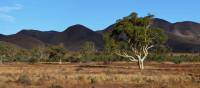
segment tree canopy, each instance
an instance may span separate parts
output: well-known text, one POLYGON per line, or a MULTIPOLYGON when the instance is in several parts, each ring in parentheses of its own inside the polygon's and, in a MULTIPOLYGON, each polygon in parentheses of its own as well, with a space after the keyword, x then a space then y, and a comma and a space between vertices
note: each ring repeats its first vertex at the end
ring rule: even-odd
POLYGON ((153 47, 155 47, 164 44, 167 39, 167 38, 162 29, 154 28, 151 27, 153 23, 154 16, 150 14, 144 17, 138 17, 137 13, 131 13, 129 16, 125 17, 124 18, 117 21, 114 28, 115 28, 113 32, 112 31, 112 35, 119 35, 123 33, 125 34, 127 38, 126 41, 128 43, 129 49, 130 50, 133 52, 130 54, 126 51, 120 51, 116 53, 117 55, 128 58, 132 61, 138 61, 140 69, 144 69, 143 65, 143 61, 145 60, 149 53, 148 51, 153 47))
POLYGON ((154 16, 149 14, 148 16, 142 17, 138 17, 137 13, 132 13, 132 14, 128 16, 123 18, 123 19, 118 20, 115 26, 115 30, 113 31, 112 35, 118 35, 122 33, 125 33, 128 39, 127 41, 130 45, 130 46, 138 49, 144 46, 148 46, 152 45, 154 46, 158 46, 162 44, 164 44, 167 39, 167 37, 164 33, 162 29, 154 28, 151 27, 151 26, 153 22, 153 18, 154 16))

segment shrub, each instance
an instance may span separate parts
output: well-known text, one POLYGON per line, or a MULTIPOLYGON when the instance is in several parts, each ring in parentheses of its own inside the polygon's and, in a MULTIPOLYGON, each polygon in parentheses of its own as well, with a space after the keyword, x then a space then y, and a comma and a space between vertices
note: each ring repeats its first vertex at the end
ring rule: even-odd
POLYGON ((92 84, 96 84, 97 82, 97 81, 96 77, 92 77, 90 80, 91 85, 92 84))
POLYGON ((175 58, 174 59, 173 57, 172 62, 176 64, 180 64, 182 61, 183 63, 183 61, 180 56, 175 58))
POLYGON ((168 57, 162 54, 161 55, 155 54, 151 54, 150 56, 149 54, 148 61, 155 61, 160 63, 166 61, 167 58, 168 57))
POLYGON ((31 80, 28 75, 24 74, 22 75, 20 75, 17 81, 18 82, 25 85, 31 85, 31 80))
POLYGON ((74 57, 72 56, 68 58, 67 57, 66 61, 74 63, 80 62, 80 58, 74 57))
POLYGON ((63 61, 61 60, 64 59, 65 56, 67 52, 67 51, 64 46, 64 44, 60 44, 58 45, 50 46, 47 50, 46 52, 49 54, 49 58, 48 61, 53 62, 63 61))
POLYGON ((38 62, 38 59, 31 57, 32 58, 28 59, 28 61, 30 64, 34 64, 38 62))

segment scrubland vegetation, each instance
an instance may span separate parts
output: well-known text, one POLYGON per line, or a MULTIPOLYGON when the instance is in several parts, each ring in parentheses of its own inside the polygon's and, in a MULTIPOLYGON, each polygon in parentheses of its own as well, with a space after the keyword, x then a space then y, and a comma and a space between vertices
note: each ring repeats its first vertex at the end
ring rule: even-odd
POLYGON ((55 45, 48 45, 45 47, 40 47, 32 49, 25 49, 6 43, 0 42, 0 88, 69 88, 197 88, 200 86, 199 82, 200 82, 200 53, 177 53, 173 52, 164 44, 167 39, 163 32, 157 29, 150 28, 151 20, 153 16, 149 15, 145 17, 137 17, 137 13, 132 13, 131 15, 122 19, 117 22, 116 26, 116 30, 111 34, 104 34, 104 49, 97 49, 94 43, 89 41, 82 44, 82 48, 78 51, 71 51, 67 50, 63 44, 55 45), (119 36, 121 33, 125 33, 127 37, 120 39, 119 36))
POLYGON ((105 65, 102 63, 87 63, 89 64, 81 63, 73 63, 75 64, 70 63, 61 65, 49 64, 37 64, 33 65, 27 64, 5 64, 0 66, 0 88, 12 88, 10 87, 17 88, 197 88, 200 86, 199 81, 200 83, 200 74, 199 76, 200 64, 182 64, 178 65, 167 63, 169 64, 150 63, 146 63, 145 67, 146 69, 141 72, 137 67, 137 63, 123 62, 115 62, 109 65, 105 65))
POLYGON ((76 51, 71 51, 66 49, 64 44, 52 45, 46 45, 46 47, 41 47, 30 49, 24 49, 20 47, 10 44, 4 42, 0 42, 0 62, 2 63, 13 62, 27 62, 31 64, 38 63, 46 63, 44 62, 51 63, 56 62, 60 64, 62 64, 62 62, 80 62, 84 63, 89 62, 103 62, 108 64, 112 62, 121 61, 133 61, 144 62, 144 60, 150 61, 163 62, 173 62, 177 64, 184 62, 199 62, 200 60, 200 54, 198 53, 178 53, 172 52, 173 50, 164 43, 167 41, 167 37, 161 29, 151 27, 153 18, 155 16, 151 15, 148 15, 144 17, 138 17, 137 13, 132 13, 132 14, 117 21, 115 25, 115 30, 111 33, 105 33, 103 37, 104 41, 104 47, 103 49, 99 49, 95 47, 95 43, 89 41, 82 44, 82 48, 80 50, 76 51), (122 36, 120 36, 124 34, 126 37, 122 36))
POLYGON ((29 50, 16 47, 11 45, 1 44, 0 47, 1 52, 0 79, 0 88, 64 88, 198 88, 200 80, 200 55, 197 53, 173 53, 169 51, 151 51, 148 56, 146 61, 144 63, 146 68, 142 71, 138 69, 137 63, 128 61, 129 59, 118 56, 111 51, 110 46, 114 46, 111 44, 107 46, 106 50, 102 50, 101 52, 97 52, 93 43, 89 42, 83 45, 83 48, 79 51, 70 51, 66 50, 62 44, 48 47, 44 48, 38 48, 29 50))
MULTIPOLYGON (((71 63, 80 62, 84 63, 89 62, 103 62, 106 64, 108 64, 112 62, 126 61, 129 62, 129 59, 117 56, 117 55, 110 53, 109 53, 106 51, 98 52, 94 52, 90 50, 91 49, 80 51, 82 52, 74 51, 74 52, 66 50, 62 45, 53 46, 45 48, 38 48, 30 50, 25 49, 17 48, 11 45, 8 45, 0 44, 1 55, 0 58, 2 64, 5 63, 22 62, 26 62, 31 64, 40 63, 46 63, 44 62, 51 63, 49 62, 56 63, 60 63, 60 61, 65 62, 73 62, 71 63)), ((172 62, 178 64, 185 62, 200 62, 200 54, 198 53, 174 53, 170 52, 162 53, 151 52, 149 56, 147 58, 147 62, 151 62, 151 61, 163 63, 161 62, 172 62)))

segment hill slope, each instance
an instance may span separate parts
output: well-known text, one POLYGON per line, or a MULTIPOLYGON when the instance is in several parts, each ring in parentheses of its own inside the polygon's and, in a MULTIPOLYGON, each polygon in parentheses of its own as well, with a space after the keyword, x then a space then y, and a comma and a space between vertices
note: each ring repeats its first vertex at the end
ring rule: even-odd
POLYGON ((3 41, 15 44, 21 47, 29 49, 32 48, 39 47, 43 47, 47 45, 56 45, 62 43, 64 44, 67 49, 72 50, 80 50, 80 49, 85 42, 94 42, 96 46, 97 49, 99 49, 103 48, 103 40, 102 35, 101 35, 82 25, 74 25, 64 30, 66 31, 61 32, 51 31, 46 31, 28 30, 23 30, 13 35, 3 36, 5 35, 0 35, 0 41, 3 41))
POLYGON ((93 42, 94 42, 97 48, 99 49, 103 47, 103 40, 102 35, 99 34, 86 27, 82 25, 74 25, 68 28, 64 31, 55 35, 52 39, 51 42, 51 44, 56 44, 63 43, 66 47, 67 48, 70 50, 78 50, 82 47, 83 43, 88 42, 86 41, 93 42))
MULTIPOLYGON (((183 22, 171 23, 165 20, 156 18, 155 20, 154 18, 154 22, 152 27, 163 29, 165 32, 167 36, 168 34, 169 39, 167 43, 167 45, 173 49, 174 51, 183 52, 200 51, 200 24, 198 23, 187 21, 183 22)), ((100 33, 112 32, 114 29, 114 25, 112 25, 110 26, 104 30, 103 29, 100 33)))
MULTIPOLYGON (((63 32, 49 31, 26 30, 23 30, 13 35, 1 35, 0 33, 0 41, 3 41, 17 45, 24 48, 28 48, 43 47, 49 45, 54 45, 58 44, 63 43, 67 49, 72 50, 78 50, 82 47, 83 43, 88 42, 86 41, 94 42, 97 48, 98 49, 102 49, 104 45, 102 35, 105 33, 111 33, 114 29, 114 24, 103 30, 99 31, 93 31, 90 29, 82 25, 79 24, 71 26, 64 31, 63 32)), ((167 45, 173 49, 175 51, 183 52, 196 51, 200 51, 200 24, 198 23, 187 21, 183 22, 171 23, 165 20, 156 18, 155 20, 154 18, 154 24, 151 26, 158 28, 163 29, 168 36, 169 38, 167 45)))

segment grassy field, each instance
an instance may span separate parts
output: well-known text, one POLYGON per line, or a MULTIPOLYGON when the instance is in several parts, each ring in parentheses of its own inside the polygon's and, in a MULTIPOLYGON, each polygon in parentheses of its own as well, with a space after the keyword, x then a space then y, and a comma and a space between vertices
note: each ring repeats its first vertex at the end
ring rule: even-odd
POLYGON ((116 62, 109 65, 105 65, 101 63, 67 63, 62 65, 52 64, 37 64, 33 65, 20 63, 6 64, 0 65, 0 88, 200 88, 200 63, 185 63, 181 64, 163 63, 159 63, 151 62, 145 63, 145 70, 141 71, 137 68, 137 63, 116 62))

